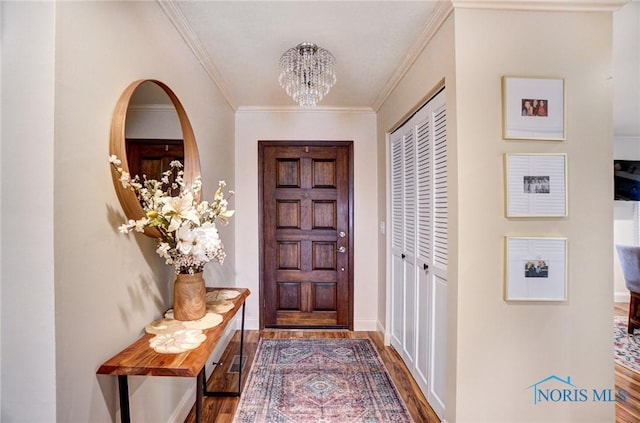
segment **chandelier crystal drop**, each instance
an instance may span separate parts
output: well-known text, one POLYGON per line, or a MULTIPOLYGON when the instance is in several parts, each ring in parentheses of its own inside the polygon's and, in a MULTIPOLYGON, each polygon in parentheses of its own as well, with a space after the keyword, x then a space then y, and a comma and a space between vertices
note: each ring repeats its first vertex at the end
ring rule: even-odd
POLYGON ((281 57, 279 63, 279 85, 285 89, 287 94, 303 108, 310 108, 315 106, 329 91, 336 81, 334 56, 327 50, 312 43, 303 42, 293 48, 288 49, 281 57))

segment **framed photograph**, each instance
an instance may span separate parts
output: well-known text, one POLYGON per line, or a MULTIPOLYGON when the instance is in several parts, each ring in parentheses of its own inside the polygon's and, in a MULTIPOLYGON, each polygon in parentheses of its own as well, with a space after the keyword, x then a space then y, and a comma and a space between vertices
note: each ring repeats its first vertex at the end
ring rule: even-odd
POLYGON ((505 301, 567 301, 567 239, 550 237, 505 237, 506 248, 505 293, 505 301))
POLYGON ((562 217, 568 215, 567 191, 567 154, 512 154, 506 153, 505 158, 506 202, 506 217, 562 217))
POLYGON ((533 78, 502 76, 503 139, 512 139, 565 140, 565 119, 564 80, 548 78, 533 78))

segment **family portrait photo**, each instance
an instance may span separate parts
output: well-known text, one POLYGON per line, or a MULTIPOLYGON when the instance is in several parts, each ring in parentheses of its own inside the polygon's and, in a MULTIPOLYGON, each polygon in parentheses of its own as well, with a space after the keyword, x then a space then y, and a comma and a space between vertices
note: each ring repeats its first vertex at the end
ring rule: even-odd
POLYGON ((539 193, 546 194, 550 193, 550 176, 523 176, 523 188, 524 192, 529 194, 533 193, 537 194, 539 193))
POLYGON ((544 260, 530 260, 525 263, 524 269, 525 271, 525 278, 548 278, 548 266, 544 260))
POLYGON ((548 101, 544 99, 521 99, 522 107, 522 116, 527 116, 548 117, 548 101))

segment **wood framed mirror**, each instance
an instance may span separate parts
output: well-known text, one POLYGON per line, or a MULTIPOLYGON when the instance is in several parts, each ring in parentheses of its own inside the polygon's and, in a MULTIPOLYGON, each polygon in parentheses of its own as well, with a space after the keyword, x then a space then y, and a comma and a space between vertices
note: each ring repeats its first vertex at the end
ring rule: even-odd
MULTIPOLYGON (((182 153, 184 168, 184 181, 189 187, 201 173, 199 155, 195 138, 189 119, 181 103, 173 91, 165 84, 160 81, 151 79, 141 79, 133 82, 124 90, 117 103, 113 116, 110 134, 110 155, 115 155, 122 161, 121 166, 123 170, 130 173, 132 177, 139 171, 144 171, 146 165, 140 161, 139 148, 153 146, 156 150, 160 144, 167 150, 167 157, 182 153), (144 136, 138 140, 127 140, 127 126, 132 124, 130 110, 134 97, 142 97, 141 92, 152 93, 147 95, 156 106, 158 102, 165 102, 172 105, 179 123, 181 139, 173 136, 160 140, 156 135, 144 136), (163 94, 159 96, 158 92, 166 94, 167 100, 161 98, 163 94), (136 163, 129 163, 133 159, 136 163)), ((121 185, 117 171, 111 167, 112 178, 119 201, 127 218, 136 220, 142 218, 144 214, 142 207, 133 191, 121 185)), ((145 235, 158 238, 159 234, 155 228, 145 228, 145 235)), ((157 166, 163 167, 169 165, 161 163, 168 161, 161 157, 157 166)), ((157 179, 156 175, 147 175, 152 179, 157 179)), ((161 172, 169 168, 156 169, 161 172)), ((200 193, 195 194, 198 202, 200 193)), ((162 123, 157 121, 156 126, 162 123)))

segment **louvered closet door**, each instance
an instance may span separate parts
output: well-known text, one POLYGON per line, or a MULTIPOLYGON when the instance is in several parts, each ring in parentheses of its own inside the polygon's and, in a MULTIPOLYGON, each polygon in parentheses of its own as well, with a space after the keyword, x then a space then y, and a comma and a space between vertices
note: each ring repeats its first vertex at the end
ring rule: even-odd
POLYGON ((430 156, 424 167, 429 170, 431 179, 418 198, 419 205, 424 202, 422 209, 429 210, 429 215, 425 214, 419 217, 420 222, 431 222, 427 229, 419 231, 418 239, 420 260, 417 265, 423 270, 419 273, 418 318, 418 346, 416 365, 416 378, 433 409, 440 417, 444 417, 445 372, 446 354, 446 314, 447 292, 448 236, 448 181, 447 166, 448 156, 446 130, 446 117, 445 96, 443 91, 429 103, 428 111, 430 156))
POLYGON ((392 243, 392 272, 394 276, 395 286, 393 290, 392 300, 395 312, 392 316, 392 344, 407 363, 413 363, 415 358, 415 326, 416 322, 415 309, 416 280, 415 267, 416 224, 415 165, 415 135, 413 129, 409 128, 403 131, 397 131, 392 138, 392 149, 394 173, 394 178, 392 184, 392 231, 394 235, 392 243))
POLYGON ((408 366, 433 409, 442 418, 444 414, 444 374, 445 368, 448 231, 447 156, 445 95, 443 91, 434 97, 398 130, 391 135, 391 245, 391 308, 391 342, 408 366))
POLYGON ((416 310, 416 357, 414 378, 426 396, 428 391, 430 364, 430 339, 432 318, 430 313, 432 304, 431 287, 431 281, 433 261, 433 239, 434 205, 433 196, 434 192, 433 155, 433 126, 429 107, 424 107, 414 117, 414 126, 416 134, 417 154, 416 176, 417 181, 416 194, 417 216, 417 249, 416 253, 417 275, 416 297, 417 301, 416 310))

